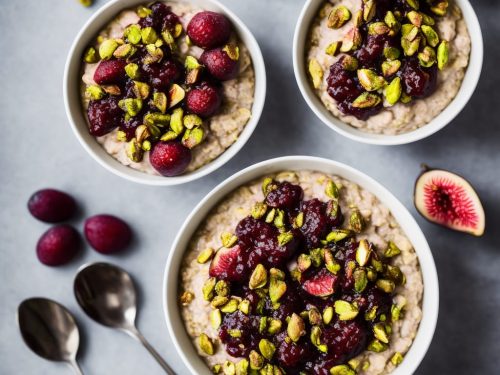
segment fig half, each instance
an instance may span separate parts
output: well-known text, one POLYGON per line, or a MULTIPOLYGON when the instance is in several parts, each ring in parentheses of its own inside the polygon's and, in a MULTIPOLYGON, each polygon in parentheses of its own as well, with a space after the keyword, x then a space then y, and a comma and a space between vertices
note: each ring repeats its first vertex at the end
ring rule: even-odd
POLYGON ((424 170, 418 178, 415 185, 414 198, 414 204, 420 214, 430 221, 457 231, 469 233, 476 236, 480 236, 484 233, 485 225, 485 215, 483 207, 477 194, 473 188, 464 178, 446 170, 436 169, 431 169, 424 165, 424 170))

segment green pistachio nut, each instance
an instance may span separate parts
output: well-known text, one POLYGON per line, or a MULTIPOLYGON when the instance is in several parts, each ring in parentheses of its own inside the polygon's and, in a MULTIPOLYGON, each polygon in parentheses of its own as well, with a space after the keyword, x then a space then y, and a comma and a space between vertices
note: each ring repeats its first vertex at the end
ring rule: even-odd
POLYGON ((125 44, 121 45, 114 51, 113 56, 117 58, 125 59, 130 57, 134 55, 136 53, 137 49, 133 45, 129 44, 125 44))
POLYGON ((419 32, 419 28, 415 26, 412 24, 404 24, 403 23, 401 33, 402 31, 402 39, 406 39, 408 41, 412 41, 418 36, 419 32))
POLYGON ((211 260, 214 254, 215 253, 213 248, 207 248, 202 251, 199 254, 197 258, 197 262, 201 264, 203 264, 211 260))
POLYGON ((323 70, 321 66, 318 61, 314 58, 311 58, 309 62, 309 73, 312 79, 313 85, 316 89, 320 87, 323 77, 323 70))
POLYGON ((86 63, 95 63, 99 61, 99 57, 94 47, 90 47, 85 51, 83 59, 86 63))
POLYGON ((384 77, 390 77, 397 73, 399 70, 401 66, 401 61, 399 60, 394 60, 390 61, 384 61, 381 66, 384 77))
POLYGON ((427 46, 422 50, 423 51, 418 53, 418 57, 420 65, 424 67, 430 67, 435 64, 437 60, 435 51, 432 47, 428 46, 427 46))
POLYGON ((359 63, 357 59, 353 56, 349 55, 345 55, 343 59, 341 61, 343 69, 349 71, 356 71, 358 68, 359 63))
POLYGON ((347 365, 337 365, 333 367, 329 371, 331 375, 356 375, 356 372, 347 365))
POLYGON ((448 1, 440 1, 440 2, 434 5, 430 8, 433 13, 439 16, 445 16, 447 13, 448 7, 449 5, 448 1))
POLYGON ((389 294, 393 292, 395 288, 395 285, 394 281, 386 279, 378 279, 376 282, 376 286, 381 290, 389 294))
POLYGON ((198 116, 194 114, 189 114, 185 116, 184 115, 183 122, 184 126, 188 129, 192 129, 195 127, 199 127, 203 124, 203 120, 198 116))
POLYGON ((128 158, 134 162, 139 162, 142 160, 143 156, 143 151, 140 145, 134 137, 133 139, 128 142, 126 146, 126 154, 128 158))
POLYGON ((340 320, 352 320, 358 315, 359 311, 358 307, 354 304, 343 300, 339 300, 335 301, 334 306, 335 311, 339 317, 340 320))
POLYGON ((199 127, 194 128, 186 130, 181 140, 182 144, 189 149, 192 149, 200 144, 203 140, 204 136, 204 132, 203 128, 199 127))
POLYGON ((134 85, 132 89, 137 98, 143 99, 143 100, 147 99, 150 93, 150 86, 147 84, 143 82, 138 81, 134 81, 134 85))
POLYGON ((449 44, 447 41, 443 40, 439 45, 437 51, 437 61, 439 70, 443 70, 446 65, 448 64, 449 54, 449 44))
POLYGON ((130 63, 125 66, 125 71, 128 76, 132 79, 136 79, 139 77, 138 70, 139 68, 137 64, 133 63, 130 63))
POLYGON ((130 43, 134 45, 136 45, 140 43, 142 39, 141 30, 140 26, 137 24, 133 24, 124 29, 124 38, 130 43))
POLYGON ((439 37, 436 31, 430 26, 426 25, 422 25, 421 29, 426 39, 428 44, 432 47, 436 47, 439 43, 439 37))
POLYGON ((85 91, 85 95, 92 100, 98 100, 102 99, 105 95, 105 92, 100 86, 96 85, 91 85, 87 87, 85 91))
POLYGON ((251 216, 255 219, 257 220, 261 218, 266 214, 268 206, 265 203, 261 202, 256 202, 251 211, 251 216))
POLYGON ((267 284, 268 274, 268 273, 266 269, 262 264, 258 264, 255 268, 251 275, 249 282, 249 288, 253 290, 254 289, 262 288, 263 287, 267 284))
POLYGON ((340 51, 345 53, 358 49, 361 45, 363 40, 362 37, 359 27, 353 27, 345 36, 343 40, 342 39, 342 44, 340 48, 340 51))
POLYGON ((354 271, 353 275, 354 281, 354 288, 356 292, 360 293, 364 291, 368 283, 368 280, 367 275, 365 270, 361 268, 359 268, 354 271))
POLYGON ((163 115, 166 111, 167 105, 167 97, 165 93, 161 92, 154 92, 153 95, 153 103, 152 103, 163 115))
POLYGON ((386 327, 384 323, 376 323, 373 327, 373 331, 375 338, 382 342, 383 343, 388 344, 389 342, 389 338, 388 334, 386 330, 386 327))
POLYGON ((228 296, 230 292, 230 288, 228 283, 227 282, 223 280, 218 280, 215 286, 215 291, 217 295, 226 297, 228 296))
POLYGON ((252 370, 258 370, 262 368, 264 364, 264 358, 257 352, 258 351, 252 350, 249 355, 249 359, 250 367, 252 370))
POLYGON ((150 8, 141 5, 136 8, 136 13, 140 18, 144 18, 152 14, 152 10, 150 8))
POLYGON ((221 307, 221 312, 226 313, 231 313, 235 312, 238 308, 239 303, 238 300, 234 299, 230 299, 225 305, 221 307))
POLYGON ((142 99, 138 98, 127 98, 119 101, 119 107, 123 110, 130 116, 135 116, 141 111, 143 104, 143 103, 142 99))
POLYGON ((372 20, 376 13, 376 1, 374 0, 364 0, 363 3, 363 17, 364 21, 369 22, 372 20))
POLYGON ((247 375, 249 372, 249 361, 245 358, 235 364, 235 374, 238 375, 247 375))
POLYGON ((269 289, 269 296, 270 298, 273 303, 277 303, 280 299, 285 293, 287 288, 286 283, 282 280, 277 279, 272 277, 270 282, 269 289))
POLYGON ((101 58, 101 59, 106 60, 110 59, 113 55, 114 51, 118 48, 119 44, 118 43, 115 39, 107 39, 103 41, 99 47, 99 54, 101 58))
POLYGON ((326 184, 325 193, 329 198, 334 199, 338 199, 340 195, 338 187, 333 180, 329 179, 328 179, 326 184))
POLYGON ((215 309, 211 311, 209 317, 211 324, 212 328, 216 330, 219 328, 222 322, 222 317, 221 313, 219 309, 215 309))
POLYGON ((406 0, 406 2, 412 9, 417 10, 419 9, 419 0, 406 0))
POLYGON ((304 222, 304 214, 303 212, 299 212, 295 218, 294 223, 295 227, 297 228, 301 228, 303 226, 304 222))
MULTIPOLYGON (((184 130, 183 121, 183 114, 184 112, 182 108, 176 108, 173 112, 170 119, 170 126, 172 130, 178 134, 182 134, 184 130)), ((230 246, 225 246, 228 247, 232 247, 230 246)))
POLYGON ((390 360, 393 365, 396 366, 400 365, 404 359, 402 354, 399 352, 395 352, 393 356, 392 356, 390 360))
POLYGON ((389 241, 388 244, 388 246, 384 253, 384 256, 387 258, 391 258, 400 254, 401 254, 401 250, 399 248, 393 241, 389 241))
POLYGON ((378 76, 373 70, 369 69, 358 69, 357 74, 360 83, 368 92, 380 90, 387 84, 385 80, 382 76, 378 76))
POLYGON ((339 229, 331 232, 327 235, 326 240, 329 244, 329 242, 334 242, 336 243, 343 240, 352 235, 352 232, 349 230, 343 229, 339 229))
POLYGON ((369 24, 368 29, 369 36, 370 35, 383 35, 388 34, 391 30, 388 25, 384 22, 378 21, 380 22, 374 22, 369 24))
POLYGON ((333 307, 329 306, 324 309, 322 317, 323 318, 323 322, 324 324, 328 324, 332 321, 333 317, 334 310, 333 307))
POLYGON ((383 351, 387 350, 388 347, 387 344, 383 343, 380 341, 376 339, 375 339, 368 345, 367 350, 377 353, 383 352, 383 351))
POLYGON ((234 61, 238 61, 240 56, 240 51, 238 46, 234 44, 230 43, 230 44, 225 45, 222 49, 227 55, 230 59, 234 61))
POLYGON ((409 39, 402 38, 401 43, 404 53, 407 56, 411 56, 416 55, 414 54, 418 52, 420 46, 421 38, 417 37, 411 41, 407 40, 409 39))
POLYGON ((214 349, 213 344, 208 336, 204 333, 202 333, 199 337, 199 346, 201 350, 201 351, 208 355, 213 355, 214 353, 214 349))
POLYGON ((271 318, 268 323, 267 332, 270 334, 275 334, 279 332, 281 330, 282 324, 281 320, 277 319, 273 319, 271 318))
POLYGON ((182 87, 177 84, 174 84, 170 87, 168 95, 169 107, 169 108, 173 107, 179 103, 184 99, 185 95, 185 91, 182 87))
POLYGON ((352 106, 356 108, 370 108, 374 107, 378 105, 382 102, 381 98, 377 95, 369 92, 364 92, 353 101, 352 106))
POLYGON ((408 11, 407 16, 408 20, 415 26, 417 27, 421 27, 423 22, 423 17, 421 13, 414 10, 413 10, 409 12, 408 11))
POLYGON ((395 77, 391 82, 385 89, 384 94, 386 100, 391 106, 396 104, 399 100, 401 96, 402 92, 402 88, 401 79, 400 77, 395 77))
POLYGON ((214 290, 216 282, 216 280, 214 277, 210 277, 210 278, 206 280, 202 288, 202 290, 203 296, 206 301, 209 301, 213 299, 214 294, 214 290))
POLYGON ((151 27, 147 27, 142 29, 141 30, 141 35, 142 43, 146 45, 153 44, 157 41, 158 37, 158 36, 155 30, 151 27))
POLYGON ((300 338, 306 334, 305 325, 304 320, 298 314, 294 313, 293 313, 288 322, 287 328, 287 332, 288 336, 293 342, 297 342, 300 338))
POLYGON ((273 356, 276 349, 274 344, 270 341, 267 339, 261 339, 258 345, 259 345, 259 351, 261 352, 262 356, 268 360, 271 360, 273 356))
POLYGON ((339 29, 340 28, 351 19, 351 12, 345 6, 341 5, 338 6, 334 7, 328 16, 327 22, 327 26, 330 28, 335 29, 339 29))
POLYGON ((325 52, 327 54, 331 56, 336 56, 339 52, 342 43, 341 41, 338 41, 331 43, 326 47, 325 52))

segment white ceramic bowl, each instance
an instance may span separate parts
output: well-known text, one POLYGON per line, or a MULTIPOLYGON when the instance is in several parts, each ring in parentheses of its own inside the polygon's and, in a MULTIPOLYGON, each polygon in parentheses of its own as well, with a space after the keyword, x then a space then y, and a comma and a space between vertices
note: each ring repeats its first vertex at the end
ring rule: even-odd
POLYGON ((410 132, 398 135, 373 134, 361 131, 333 116, 326 108, 316 94, 310 84, 305 61, 306 52, 305 48, 310 26, 321 5, 326 0, 307 0, 302 10, 296 25, 293 43, 293 62, 296 81, 305 100, 314 113, 330 128, 347 137, 360 142, 381 145, 394 145, 410 143, 428 137, 446 126, 458 115, 468 102, 476 87, 480 76, 483 62, 483 39, 478 19, 471 5, 468 0, 455 0, 461 9, 471 38, 471 53, 468 67, 460 89, 457 95, 445 109, 427 125, 410 132))
POLYGON ((211 191, 194 209, 185 221, 175 239, 169 254, 165 270, 163 285, 163 303, 169 334, 179 354, 192 374, 210 374, 210 371, 195 349, 185 329, 178 304, 179 271, 183 257, 189 242, 198 227, 213 208, 233 190, 255 179, 265 175, 284 170, 312 170, 341 176, 358 184, 365 189, 376 195, 383 205, 387 206, 413 245, 418 256, 424 281, 423 309, 423 317, 414 341, 402 364, 392 373, 396 375, 406 375, 414 372, 423 358, 432 340, 438 316, 439 294, 437 274, 432 254, 423 233, 414 219, 404 206, 386 189, 373 179, 349 166, 330 160, 306 156, 289 156, 269 160, 253 165, 228 178, 211 191))
POLYGON ((66 111, 69 121, 76 136, 87 152, 102 166, 119 176, 132 181, 144 184, 165 186, 182 184, 202 177, 214 171, 230 160, 245 144, 253 132, 260 118, 264 104, 266 91, 266 76, 264 62, 260 48, 256 40, 250 31, 236 15, 216 0, 170 0, 176 2, 188 2, 203 9, 219 12, 227 16, 231 22, 241 40, 249 50, 252 60, 255 73, 255 82, 254 103, 252 109, 252 116, 239 136, 237 141, 215 160, 192 172, 174 177, 166 177, 151 175, 133 169, 122 164, 106 152, 93 136, 89 134, 86 116, 83 110, 80 96, 81 74, 81 68, 83 52, 100 31, 121 11, 148 2, 147 0, 113 0, 103 6, 87 21, 74 40, 66 62, 63 85, 63 93, 66 111))

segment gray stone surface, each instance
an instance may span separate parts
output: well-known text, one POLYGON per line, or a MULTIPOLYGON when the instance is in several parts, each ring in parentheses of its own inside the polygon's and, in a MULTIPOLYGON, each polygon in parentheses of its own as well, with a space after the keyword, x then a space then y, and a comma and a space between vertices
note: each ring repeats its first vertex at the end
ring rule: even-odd
POLYGON ((303 1, 276 0, 270 1, 222 0, 247 23, 261 45, 268 71, 268 94, 263 116, 253 137, 238 155, 222 169, 203 179, 185 186, 169 188, 146 187, 122 180, 101 168, 86 154, 72 133, 64 112, 62 94, 62 75, 67 52, 74 37, 83 24, 104 1, 99 1, 90 9, 83 9, 76 0, 58 1, 0 1, 0 121, 2 130, 0 154, 0 245, 1 304, 0 374, 70 374, 69 369, 38 358, 23 345, 16 326, 15 313, 20 300, 33 296, 46 296, 57 300, 69 307, 77 317, 83 336, 80 360, 87 374, 161 374, 160 369, 141 347, 123 334, 99 326, 84 316, 72 294, 72 279, 79 266, 85 262, 104 260, 114 262, 130 270, 140 286, 141 301, 138 325, 156 348, 162 352, 179 374, 187 373, 168 336, 162 310, 162 279, 164 266, 172 239, 186 216, 197 202, 220 181, 252 163, 273 157, 294 154, 316 155, 341 161, 364 171, 388 187, 416 216, 431 245, 439 273, 441 298, 439 322, 432 346, 419 369, 418 374, 494 374, 500 367, 500 284, 499 193, 500 189, 499 66, 500 8, 496 0, 475 2, 485 38, 485 60, 483 74, 477 91, 465 109, 451 125, 430 138, 411 145, 392 147, 369 146, 350 141, 336 134, 320 123, 303 101, 294 79, 291 60, 292 34, 303 1), (51 268, 40 265, 34 253, 35 242, 47 226, 31 218, 26 209, 26 200, 35 189, 48 186, 71 191, 82 205, 81 217, 72 223, 81 229, 83 216, 105 212, 120 215, 135 227, 136 241, 132 249, 121 256, 105 257, 87 248, 67 267, 51 268), (486 206, 488 228, 485 237, 478 239, 429 224, 416 213, 412 204, 412 188, 421 162, 455 171, 467 177, 476 187, 486 206))

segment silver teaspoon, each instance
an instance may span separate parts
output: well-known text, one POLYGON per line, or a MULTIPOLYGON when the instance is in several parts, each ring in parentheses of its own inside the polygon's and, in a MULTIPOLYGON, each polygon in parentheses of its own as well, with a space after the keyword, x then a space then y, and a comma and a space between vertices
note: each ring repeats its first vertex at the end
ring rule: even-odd
POLYGON ((175 375, 174 372, 164 360, 146 340, 136 327, 135 322, 137 309, 136 302, 136 290, 133 281, 128 273, 124 270, 116 266, 106 263, 95 263, 82 267, 75 278, 74 285, 74 293, 79 304, 88 316, 89 316, 95 321, 105 326, 123 331, 141 343, 151 354, 165 371, 168 375, 175 375))
POLYGON ((69 364, 77 375, 83 375, 82 371, 77 362, 76 357, 79 345, 79 331, 73 316, 65 307, 52 300, 44 298, 31 298, 24 301, 19 305, 17 317, 20 330, 24 341, 29 348, 39 356, 52 361, 65 362, 69 364))

